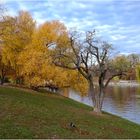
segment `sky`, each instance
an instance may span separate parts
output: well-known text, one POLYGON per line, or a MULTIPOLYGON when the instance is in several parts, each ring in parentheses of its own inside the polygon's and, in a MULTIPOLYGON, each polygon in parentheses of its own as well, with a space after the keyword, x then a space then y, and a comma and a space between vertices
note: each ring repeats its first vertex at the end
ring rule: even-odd
POLYGON ((117 52, 122 54, 126 54, 135 53, 140 54, 140 0, 0 0, 4 4, 8 11, 7 12, 8 14, 13 16, 17 15, 18 11, 23 10, 29 11, 33 17, 36 21, 38 25, 43 23, 46 21, 59 20, 65 24, 69 29, 74 28, 81 31, 96 30, 96 34, 102 39, 111 43, 117 52))

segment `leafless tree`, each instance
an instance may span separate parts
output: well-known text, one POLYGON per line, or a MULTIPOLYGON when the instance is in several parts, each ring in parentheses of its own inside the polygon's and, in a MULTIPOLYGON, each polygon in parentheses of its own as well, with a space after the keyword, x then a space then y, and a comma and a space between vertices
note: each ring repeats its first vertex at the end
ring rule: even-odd
POLYGON ((73 70, 78 70, 81 75, 87 80, 89 87, 88 95, 92 98, 94 111, 98 113, 101 113, 102 106, 106 88, 109 83, 115 76, 121 75, 124 73, 120 70, 115 70, 111 64, 112 62, 110 57, 110 53, 112 49, 111 45, 106 42, 102 41, 101 41, 95 37, 95 31, 89 31, 84 34, 85 35, 79 34, 75 31, 71 33, 70 32, 68 40, 61 44, 57 44, 55 50, 53 54, 53 63, 57 66, 73 70), (94 88, 97 83, 98 83, 98 93, 95 92, 94 88), (98 81, 95 82, 93 78, 98 77, 98 81))

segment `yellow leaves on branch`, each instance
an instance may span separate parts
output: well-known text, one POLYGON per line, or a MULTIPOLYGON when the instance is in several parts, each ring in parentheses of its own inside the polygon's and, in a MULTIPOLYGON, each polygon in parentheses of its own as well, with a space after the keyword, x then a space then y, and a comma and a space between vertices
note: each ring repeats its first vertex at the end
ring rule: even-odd
POLYGON ((32 38, 32 42, 28 45, 25 48, 20 55, 19 60, 19 65, 22 65, 21 74, 22 76, 26 77, 25 80, 26 83, 30 83, 30 85, 38 86, 39 84, 43 84, 47 83, 51 81, 51 84, 56 85, 54 86, 60 87, 65 86, 67 79, 67 72, 62 69, 57 67, 52 64, 51 58, 49 55, 50 51, 51 51, 47 46, 47 44, 49 44, 53 42, 57 43, 58 39, 60 41, 59 37, 63 38, 62 37, 64 32, 64 36, 65 35, 66 31, 66 29, 64 25, 57 21, 53 21, 51 22, 47 22, 42 25, 37 29, 35 31, 32 38))
MULTIPOLYGON (((2 58, 4 63, 8 65, 9 63, 13 70, 15 70, 16 76, 21 77, 23 78, 24 84, 31 86, 37 87, 42 85, 49 84, 53 85, 57 87, 67 87, 69 86, 79 91, 79 90, 83 93, 85 93, 87 89, 87 83, 81 75, 79 75, 77 71, 73 71, 60 68, 61 67, 56 67, 52 62, 50 55, 54 50, 52 48, 56 46, 49 46, 49 44, 57 44, 58 47, 62 47, 67 49, 69 47, 68 40, 68 33, 66 28, 65 25, 58 21, 52 21, 46 22, 38 27, 35 27, 35 21, 34 21, 29 13, 24 11, 20 11, 17 17, 6 17, 6 18, 5 22, 9 24, 4 29, 5 34, 0 38, 3 40, 3 51, 2 58)), ((64 63, 66 63, 66 59, 64 63)), ((70 55, 72 55, 71 52, 70 55)))
POLYGON ((11 62, 10 63, 14 69, 17 64, 18 58, 20 54, 27 44, 29 44, 31 40, 31 37, 35 27, 35 23, 32 18, 30 14, 27 12, 21 11, 18 16, 14 17, 6 17, 4 22, 9 23, 5 26, 4 30, 5 30, 4 34, 5 33, 1 38, 2 39, 4 43, 3 44, 3 60, 6 64, 7 63, 11 62))

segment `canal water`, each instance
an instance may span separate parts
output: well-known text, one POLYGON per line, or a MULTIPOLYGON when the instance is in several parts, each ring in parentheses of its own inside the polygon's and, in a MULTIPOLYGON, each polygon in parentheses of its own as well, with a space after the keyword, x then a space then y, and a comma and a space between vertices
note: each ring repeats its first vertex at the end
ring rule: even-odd
MULTIPOLYGON (((140 86, 123 86, 125 87, 119 86, 109 86, 106 92, 106 96, 105 97, 103 106, 103 110, 112 114, 114 114, 123 118, 125 118, 136 123, 140 124, 140 86)), ((87 96, 83 96, 80 94, 71 89, 68 91, 63 92, 63 95, 75 100, 91 106, 92 106, 92 102, 90 98, 87 96)))

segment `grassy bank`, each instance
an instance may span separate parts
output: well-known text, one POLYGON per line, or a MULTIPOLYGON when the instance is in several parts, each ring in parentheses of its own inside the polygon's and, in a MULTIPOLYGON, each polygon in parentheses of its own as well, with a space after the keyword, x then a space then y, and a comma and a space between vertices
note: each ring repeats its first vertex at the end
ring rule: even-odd
POLYGON ((47 93, 42 93, 29 91, 19 90, 21 89, 12 88, 0 87, 0 138, 59 138, 140 138, 140 126, 121 118, 112 115, 106 114, 102 116, 93 115, 90 107, 61 96, 47 93), (70 128, 70 122, 75 122, 76 128, 70 128))

